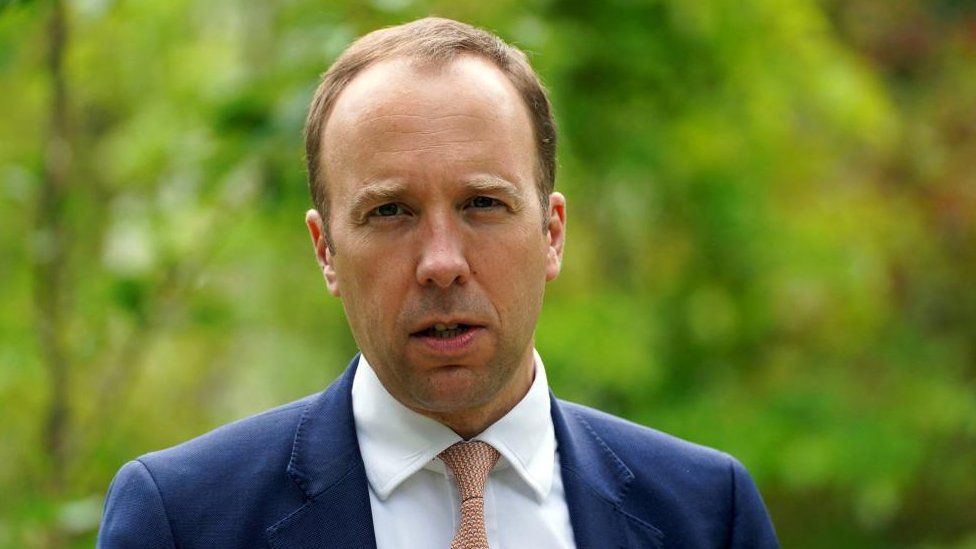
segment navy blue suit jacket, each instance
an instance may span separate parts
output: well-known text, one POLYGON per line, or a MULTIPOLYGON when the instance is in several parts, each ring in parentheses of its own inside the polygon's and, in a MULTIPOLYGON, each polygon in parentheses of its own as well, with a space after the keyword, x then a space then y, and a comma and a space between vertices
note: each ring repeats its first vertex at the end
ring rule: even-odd
MULTIPOLYGON (((375 544, 366 477, 357 442, 351 404, 351 387, 358 356, 343 375, 324 392, 231 424, 173 448, 148 454, 123 466, 109 488, 98 544, 102 548, 374 548, 375 544)), ((754 548, 779 546, 762 500, 744 467, 732 457, 585 407, 553 399, 551 407, 566 499, 578 548, 642 547, 754 548)))

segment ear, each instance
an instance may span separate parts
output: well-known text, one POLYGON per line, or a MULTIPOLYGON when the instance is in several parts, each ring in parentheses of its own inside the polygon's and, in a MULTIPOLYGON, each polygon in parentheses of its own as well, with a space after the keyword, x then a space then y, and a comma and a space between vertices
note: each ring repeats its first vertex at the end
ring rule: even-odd
POLYGON ((306 213, 305 218, 305 222, 311 237, 317 261, 323 274, 329 292, 336 297, 340 297, 339 287, 336 273, 334 267, 333 252, 329 249, 328 242, 328 238, 325 225, 319 213, 316 209, 309 209, 306 213))
POLYGON ((548 241, 548 250, 546 280, 551 281, 557 277, 560 271, 565 240, 566 220, 566 199, 561 193, 555 192, 549 196, 549 208, 548 217, 549 221, 546 230, 548 241))

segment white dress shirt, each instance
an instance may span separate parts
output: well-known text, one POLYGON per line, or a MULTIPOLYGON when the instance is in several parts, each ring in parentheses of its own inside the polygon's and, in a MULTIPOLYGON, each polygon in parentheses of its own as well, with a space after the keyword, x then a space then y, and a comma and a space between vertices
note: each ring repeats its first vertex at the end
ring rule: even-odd
MULTIPOLYGON (((386 391, 365 358, 361 356, 352 387, 353 410, 358 441, 368 480, 372 517, 378 549, 449 548, 460 519, 458 492, 443 463, 435 457, 443 450, 462 439, 448 427, 406 408, 386 391)), ((526 396, 508 413, 473 439, 489 443, 502 455, 490 475, 484 496, 486 528, 491 549, 538 548, 571 548, 575 546, 561 478, 545 371, 540 358, 536 352, 534 380, 526 396)))

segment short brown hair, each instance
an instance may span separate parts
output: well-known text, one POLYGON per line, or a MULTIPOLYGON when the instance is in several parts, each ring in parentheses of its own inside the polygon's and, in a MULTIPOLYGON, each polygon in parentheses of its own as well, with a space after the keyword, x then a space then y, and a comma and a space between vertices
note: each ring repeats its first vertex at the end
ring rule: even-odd
POLYGON ((491 33, 460 22, 442 18, 429 17, 404 24, 374 31, 353 42, 338 58, 323 76, 313 98, 305 124, 305 145, 309 188, 313 203, 327 225, 329 212, 328 197, 320 161, 323 128, 340 94, 354 77, 368 67, 380 61, 396 58, 409 58, 430 63, 445 63, 465 54, 479 56, 491 62, 507 76, 528 108, 535 135, 539 168, 537 185, 544 211, 548 210, 548 197, 554 188, 555 176, 556 127, 547 93, 523 52, 491 33))

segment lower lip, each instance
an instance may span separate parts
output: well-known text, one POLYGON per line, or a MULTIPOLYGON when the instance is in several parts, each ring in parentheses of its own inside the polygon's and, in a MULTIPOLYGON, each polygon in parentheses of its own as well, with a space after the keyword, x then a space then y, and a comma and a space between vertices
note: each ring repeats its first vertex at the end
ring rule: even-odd
POLYGON ((415 335, 414 338, 422 342, 427 349, 437 354, 446 355, 453 355, 460 354, 470 349, 470 348, 484 329, 480 327, 472 327, 464 332, 453 337, 445 338, 423 335, 415 335))

